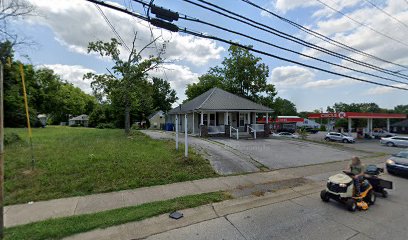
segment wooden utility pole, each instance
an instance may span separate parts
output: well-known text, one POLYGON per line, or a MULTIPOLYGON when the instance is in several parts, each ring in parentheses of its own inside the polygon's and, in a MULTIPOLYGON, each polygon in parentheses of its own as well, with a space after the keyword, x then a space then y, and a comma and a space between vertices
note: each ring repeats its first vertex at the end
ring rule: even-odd
POLYGON ((4 196, 3 192, 4 192, 3 188, 4 184, 4 115, 3 94, 3 64, 0 60, 0 239, 3 239, 4 233, 4 213, 3 209, 4 201, 4 196))

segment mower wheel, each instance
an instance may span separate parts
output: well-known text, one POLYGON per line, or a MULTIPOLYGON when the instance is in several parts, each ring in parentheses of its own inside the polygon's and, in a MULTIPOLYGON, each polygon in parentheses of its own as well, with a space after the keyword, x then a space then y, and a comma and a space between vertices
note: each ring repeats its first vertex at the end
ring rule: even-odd
POLYGON ((347 209, 352 212, 355 212, 357 208, 357 205, 355 200, 351 198, 347 200, 346 203, 347 209))
POLYGON ((369 205, 373 205, 374 204, 376 200, 376 196, 373 190, 370 190, 367 194, 367 195, 364 199, 364 201, 368 203, 369 205))
POLYGON ((387 198, 388 196, 388 192, 385 190, 384 189, 381 193, 383 198, 387 198))
POLYGON ((330 198, 330 197, 327 192, 326 190, 322 190, 320 194, 320 196, 322 200, 322 201, 327 202, 329 202, 330 198))

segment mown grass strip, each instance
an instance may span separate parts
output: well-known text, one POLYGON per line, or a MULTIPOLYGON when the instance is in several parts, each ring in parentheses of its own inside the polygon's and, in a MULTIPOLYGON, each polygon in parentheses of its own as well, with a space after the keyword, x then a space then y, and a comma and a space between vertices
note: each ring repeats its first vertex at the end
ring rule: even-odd
POLYGON ((211 203, 223 201, 232 198, 229 194, 222 192, 214 192, 202 194, 186 196, 168 200, 148 203, 137 206, 117 209, 91 214, 87 214, 75 216, 53 219, 7 228, 5 232, 5 240, 19 240, 24 239, 28 240, 59 239, 75 234, 90 231, 99 228, 105 228, 134 221, 138 221, 165 213, 169 213, 176 210, 191 208, 211 203))

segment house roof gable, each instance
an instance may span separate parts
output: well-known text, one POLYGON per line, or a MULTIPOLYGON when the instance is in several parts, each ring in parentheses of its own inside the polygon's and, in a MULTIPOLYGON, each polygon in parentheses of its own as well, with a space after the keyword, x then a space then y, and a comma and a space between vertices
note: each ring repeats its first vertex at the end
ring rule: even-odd
POLYGON ((273 110, 260 104, 254 102, 240 96, 230 93, 219 88, 213 88, 191 100, 171 110, 169 114, 185 113, 199 110, 210 111, 220 111, 224 110, 237 111, 259 111, 272 112, 273 110))

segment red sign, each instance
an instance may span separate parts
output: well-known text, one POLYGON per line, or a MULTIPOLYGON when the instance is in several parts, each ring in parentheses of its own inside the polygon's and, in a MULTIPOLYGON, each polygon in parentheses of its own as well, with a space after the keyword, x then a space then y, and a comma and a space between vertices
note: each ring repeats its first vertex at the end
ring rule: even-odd
MULTIPOLYGON (((269 119, 269 123, 273 122, 276 123, 291 123, 302 122, 305 120, 302 118, 279 118, 279 117, 276 119, 269 119)), ((266 122, 266 118, 258 118, 257 121, 259 123, 264 123, 266 122)))
POLYGON ((308 115, 308 118, 312 119, 329 118, 353 118, 358 119, 356 118, 367 119, 388 119, 386 118, 395 119, 403 119, 407 118, 407 114, 402 114, 382 113, 369 113, 349 112, 341 112, 337 113, 313 113, 308 115))

